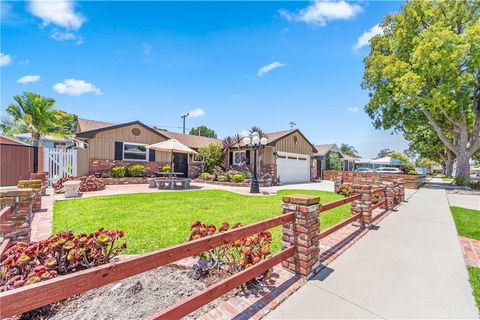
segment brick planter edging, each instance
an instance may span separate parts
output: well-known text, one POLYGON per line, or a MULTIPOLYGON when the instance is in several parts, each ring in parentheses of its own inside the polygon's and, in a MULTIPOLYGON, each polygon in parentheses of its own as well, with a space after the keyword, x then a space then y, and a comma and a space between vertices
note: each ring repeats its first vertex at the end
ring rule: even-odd
POLYGON ((112 185, 131 184, 147 184, 148 182, 148 178, 144 177, 125 177, 123 178, 98 178, 106 185, 112 185))

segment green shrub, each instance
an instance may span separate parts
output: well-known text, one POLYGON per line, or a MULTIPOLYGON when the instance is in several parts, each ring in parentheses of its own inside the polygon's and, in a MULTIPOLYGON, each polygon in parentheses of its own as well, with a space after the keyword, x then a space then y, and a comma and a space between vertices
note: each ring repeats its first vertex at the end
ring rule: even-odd
POLYGON ((242 174, 240 173, 236 174, 235 174, 232 179, 234 181, 232 182, 239 183, 243 182, 244 178, 242 174))
POLYGON ((204 172, 200 174, 202 175, 200 176, 202 180, 208 180, 210 175, 208 172, 204 172))
POLYGON ((468 182, 467 181, 464 177, 460 176, 458 178, 457 176, 454 180, 455 185, 459 186, 463 186, 467 185, 468 182))
POLYGON ((142 165, 133 165, 129 167, 128 166, 127 172, 128 176, 133 177, 143 177, 145 174, 145 167, 142 165))
POLYGON ((171 172, 171 167, 168 165, 166 165, 162 167, 161 171, 164 172, 171 172))
POLYGON ((476 190, 480 190, 480 180, 478 181, 471 181, 469 185, 470 185, 470 188, 476 190))
POLYGON ((110 177, 115 178, 121 178, 125 176, 126 171, 124 167, 122 166, 117 166, 112 168, 110 173, 110 177))
POLYGON ((241 172, 242 175, 244 180, 248 180, 251 179, 251 173, 247 171, 245 171, 241 172))
POLYGON ((227 182, 228 180, 229 179, 225 176, 221 175, 217 177, 217 181, 222 182, 227 182))

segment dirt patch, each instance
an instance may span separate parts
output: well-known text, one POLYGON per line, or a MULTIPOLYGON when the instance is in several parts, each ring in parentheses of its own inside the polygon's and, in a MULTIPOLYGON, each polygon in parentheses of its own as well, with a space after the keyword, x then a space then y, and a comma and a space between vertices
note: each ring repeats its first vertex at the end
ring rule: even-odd
MULTIPOLYGON (((42 318, 47 319, 91 320, 89 319, 103 320, 118 319, 122 320, 143 319, 156 313, 165 308, 178 302, 218 281, 224 275, 216 275, 215 280, 211 279, 205 281, 195 280, 190 277, 190 271, 171 266, 165 266, 88 292, 67 300, 57 305, 55 314, 42 318)), ((226 299, 236 293, 230 293, 210 303, 190 315, 187 319, 194 319, 214 308, 226 299)))

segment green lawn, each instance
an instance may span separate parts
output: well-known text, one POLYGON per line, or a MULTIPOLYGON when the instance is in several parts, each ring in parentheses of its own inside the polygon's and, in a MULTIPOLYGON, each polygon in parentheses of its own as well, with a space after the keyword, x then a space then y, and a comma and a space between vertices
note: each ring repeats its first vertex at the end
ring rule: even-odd
POLYGON ((458 234, 465 237, 480 240, 480 210, 475 210, 457 207, 451 207, 451 211, 455 222, 458 234))
MULTIPOLYGON (((95 197, 55 202, 54 207, 54 219, 53 228, 55 232, 72 229, 75 233, 90 233, 101 227, 108 228, 122 228, 125 232, 125 239, 128 245, 128 253, 140 253, 152 251, 179 243, 185 242, 188 238, 191 223, 196 220, 217 225, 224 221, 231 223, 240 222, 245 225, 281 214, 281 199, 283 195, 298 193, 313 195, 320 195, 322 204, 343 198, 339 195, 331 192, 304 190, 281 190, 278 195, 265 197, 244 195, 218 190, 201 190, 188 192, 132 194, 95 197)), ((350 216, 352 205, 348 204, 328 211, 321 215, 321 229, 324 229, 350 216)), ((281 247, 281 227, 272 229, 274 240, 272 251, 278 251, 281 247)))
POLYGON ((468 270, 470 278, 470 282, 472 287, 475 300, 478 308, 480 309, 480 268, 468 267, 468 270))

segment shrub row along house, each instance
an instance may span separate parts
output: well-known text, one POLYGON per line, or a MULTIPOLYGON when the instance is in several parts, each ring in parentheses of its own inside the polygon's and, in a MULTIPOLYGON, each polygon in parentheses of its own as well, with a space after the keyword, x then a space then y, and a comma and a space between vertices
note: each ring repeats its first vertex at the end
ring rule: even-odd
MULTIPOLYGON (((78 119, 76 138, 86 143, 86 148, 78 150, 77 175, 106 173, 116 166, 128 166, 134 164, 142 164, 145 168, 146 172, 151 173, 158 171, 165 165, 169 165, 172 158, 172 153, 149 150, 145 146, 171 139, 175 139, 194 150, 213 144, 222 145, 222 140, 218 139, 157 130, 138 121, 118 124, 82 119, 78 119)), ((279 177, 282 183, 307 182, 316 176, 314 169, 313 154, 317 151, 314 145, 297 129, 278 132, 266 133, 265 137, 269 140, 267 146, 259 152, 258 169, 259 174, 269 174, 274 177, 279 177)), ((225 162, 229 169, 250 169, 253 164, 253 151, 241 143, 224 149, 225 162)), ((202 159, 197 155, 178 154, 174 153, 174 170, 195 179, 201 171, 202 159)))

